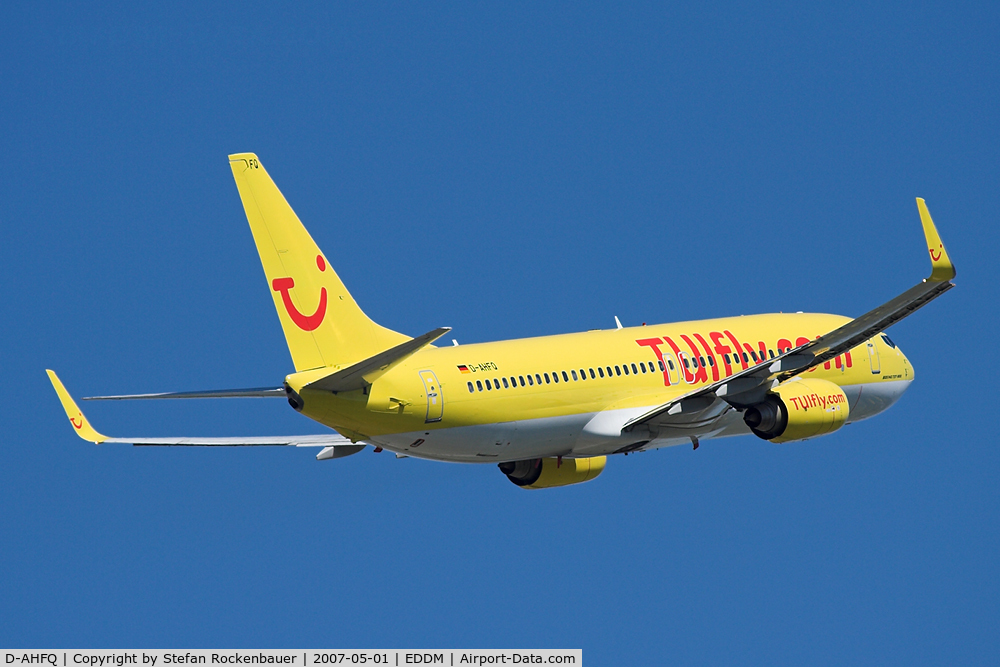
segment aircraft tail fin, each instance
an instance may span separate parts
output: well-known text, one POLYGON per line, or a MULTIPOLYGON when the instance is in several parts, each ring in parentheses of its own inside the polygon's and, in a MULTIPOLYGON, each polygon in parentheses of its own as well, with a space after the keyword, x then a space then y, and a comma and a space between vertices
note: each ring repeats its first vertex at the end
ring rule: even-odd
POLYGON ((247 217, 296 371, 351 364, 406 341, 408 337, 380 326, 365 315, 339 278, 255 155, 251 153, 229 155, 229 161, 247 217))

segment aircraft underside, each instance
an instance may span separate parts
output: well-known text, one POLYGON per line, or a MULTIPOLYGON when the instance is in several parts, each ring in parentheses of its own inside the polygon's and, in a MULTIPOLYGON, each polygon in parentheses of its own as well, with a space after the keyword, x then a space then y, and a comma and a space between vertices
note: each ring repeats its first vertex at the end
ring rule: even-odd
MULTIPOLYGON (((697 415, 687 426, 657 427, 656 433, 644 430, 621 433, 620 424, 649 410, 648 407, 583 413, 573 415, 409 432, 369 438, 369 442, 395 453, 432 460, 465 463, 498 463, 548 457, 590 457, 691 444, 695 441, 752 434, 740 411, 726 405, 717 414, 697 415)), ((858 422, 883 412, 899 399, 912 380, 842 386, 849 402, 849 423, 858 422)))

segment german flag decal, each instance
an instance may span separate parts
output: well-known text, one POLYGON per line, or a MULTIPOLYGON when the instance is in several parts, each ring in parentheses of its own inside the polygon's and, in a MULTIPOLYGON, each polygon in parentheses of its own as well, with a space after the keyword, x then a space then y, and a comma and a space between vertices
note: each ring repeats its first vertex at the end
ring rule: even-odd
POLYGON ((459 369, 461 373, 465 374, 471 372, 467 366, 465 365, 458 365, 458 369, 459 369))

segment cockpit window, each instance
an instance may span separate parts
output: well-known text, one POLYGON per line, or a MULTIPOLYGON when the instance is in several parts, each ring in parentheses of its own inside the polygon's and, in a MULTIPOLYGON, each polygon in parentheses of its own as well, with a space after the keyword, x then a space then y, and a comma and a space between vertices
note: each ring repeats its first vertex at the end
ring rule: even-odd
POLYGON ((894 349, 896 348, 896 346, 892 340, 885 334, 882 334, 881 337, 886 344, 890 347, 894 349))

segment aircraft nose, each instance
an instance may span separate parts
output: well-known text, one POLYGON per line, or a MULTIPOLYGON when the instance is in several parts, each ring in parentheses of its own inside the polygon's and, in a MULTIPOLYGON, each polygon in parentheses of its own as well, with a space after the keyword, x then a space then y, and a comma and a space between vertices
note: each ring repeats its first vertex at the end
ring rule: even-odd
POLYGON ((899 348, 899 352, 903 368, 903 380, 911 381, 915 378, 915 374, 913 366, 903 351, 899 348))

